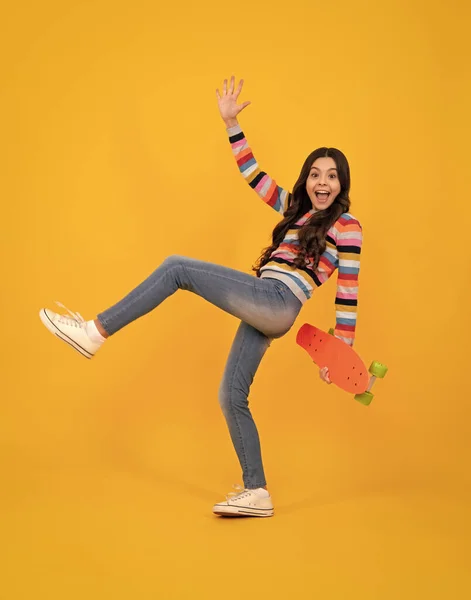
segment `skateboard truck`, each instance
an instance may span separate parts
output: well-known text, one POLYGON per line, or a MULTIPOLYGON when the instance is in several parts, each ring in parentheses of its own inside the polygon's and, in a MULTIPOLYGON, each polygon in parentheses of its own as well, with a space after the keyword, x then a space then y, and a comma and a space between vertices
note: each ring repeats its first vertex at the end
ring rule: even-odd
POLYGON ((374 396, 371 392, 372 387, 377 378, 383 378, 386 374, 388 370, 386 366, 381 363, 377 361, 373 361, 369 368, 369 372, 371 375, 368 386, 367 390, 365 392, 358 394, 354 395, 354 399, 365 405, 369 405, 374 397, 374 396))
MULTIPOLYGON (((376 380, 384 378, 388 370, 387 366, 377 361, 373 361, 369 367, 368 372, 372 375, 369 379, 367 388, 364 392, 355 394, 354 398, 359 402, 365 405, 369 405, 375 396, 370 392, 376 380)), ((332 327, 328 332, 330 335, 334 336, 334 330, 332 327)))

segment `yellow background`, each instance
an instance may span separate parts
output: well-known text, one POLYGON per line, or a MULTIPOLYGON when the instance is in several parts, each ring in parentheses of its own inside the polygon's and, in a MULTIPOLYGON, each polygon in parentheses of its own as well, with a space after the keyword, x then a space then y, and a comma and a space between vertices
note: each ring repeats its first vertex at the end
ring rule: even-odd
POLYGON ((446 2, 271 2, 50 2, 14 2, 4 9, 1 24, 2 325, 0 555, 0 600, 61 599, 218 599, 234 595, 275 598, 370 599, 469 598, 470 404, 468 351, 470 271, 469 234, 469 4, 463 0, 446 2), (250 403, 260 432, 266 471, 277 514, 270 520, 220 520, 210 510, 241 479, 239 466, 217 400, 217 387, 238 322, 195 297, 180 291, 153 313, 120 332, 93 361, 86 361, 53 338, 40 323, 37 311, 57 299, 89 319, 119 299, 171 254, 182 254, 249 271, 278 219, 251 191, 237 171, 216 105, 215 90, 232 73, 247 80, 241 100, 253 101, 239 119, 261 165, 283 186, 291 188, 307 155, 319 145, 338 146, 348 155, 352 173, 352 210, 365 228, 356 348, 367 362, 380 359, 391 368, 368 409, 335 387, 322 384, 309 358, 295 343, 296 330, 305 321, 327 328, 333 325, 335 285, 332 279, 304 308, 294 329, 269 349, 253 386, 250 403))

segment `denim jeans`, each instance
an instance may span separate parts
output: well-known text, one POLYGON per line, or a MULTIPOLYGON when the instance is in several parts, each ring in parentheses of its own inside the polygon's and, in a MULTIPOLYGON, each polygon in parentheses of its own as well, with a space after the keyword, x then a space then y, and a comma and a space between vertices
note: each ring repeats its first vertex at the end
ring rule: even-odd
POLYGON ((170 256, 146 279, 115 305, 98 315, 98 319, 107 333, 111 335, 138 318, 148 313, 179 289, 193 292, 241 321, 231 348, 219 390, 219 402, 226 420, 231 438, 240 463, 245 487, 251 489, 266 486, 266 481, 263 466, 258 432, 249 408, 248 394, 257 369, 272 340, 281 337, 290 330, 302 306, 299 300, 283 282, 272 278, 260 278, 219 265, 180 256, 170 256))

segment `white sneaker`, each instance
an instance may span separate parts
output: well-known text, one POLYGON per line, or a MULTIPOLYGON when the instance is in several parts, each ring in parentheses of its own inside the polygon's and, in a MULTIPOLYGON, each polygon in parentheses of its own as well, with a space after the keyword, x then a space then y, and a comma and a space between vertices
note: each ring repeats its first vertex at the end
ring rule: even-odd
POLYGON ((89 359, 93 357, 96 352, 102 345, 92 341, 87 332, 86 323, 82 316, 78 313, 73 313, 60 303, 55 303, 64 308, 71 316, 61 315, 48 309, 41 309, 39 313, 40 318, 44 325, 55 335, 67 343, 84 356, 89 359))
POLYGON ((222 516, 237 516, 241 517, 245 516, 268 517, 273 516, 274 512, 274 508, 272 503, 271 496, 265 497, 261 497, 253 490, 245 489, 238 485, 235 485, 236 492, 230 492, 226 497, 226 501, 214 505, 213 510, 214 514, 222 516))

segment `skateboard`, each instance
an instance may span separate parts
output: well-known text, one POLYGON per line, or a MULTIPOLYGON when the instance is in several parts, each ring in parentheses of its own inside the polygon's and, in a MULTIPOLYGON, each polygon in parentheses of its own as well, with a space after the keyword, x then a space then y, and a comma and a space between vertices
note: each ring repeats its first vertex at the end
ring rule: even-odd
POLYGON ((297 334, 296 341, 309 355, 320 368, 327 367, 329 371, 329 377, 331 381, 346 392, 353 393, 355 399, 364 405, 369 405, 374 397, 370 390, 377 378, 385 378, 388 368, 380 362, 373 361, 368 371, 363 361, 353 348, 333 335, 334 331, 330 329, 328 333, 307 323, 302 325, 297 334))

